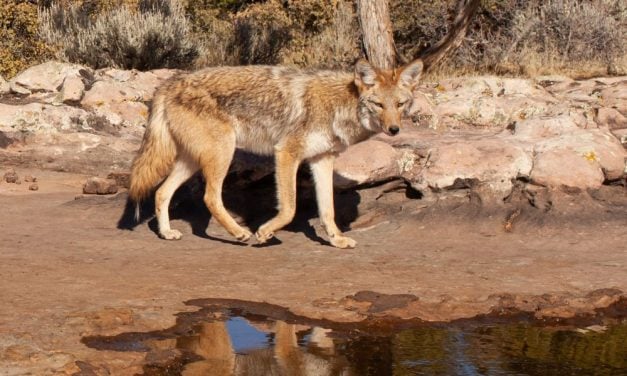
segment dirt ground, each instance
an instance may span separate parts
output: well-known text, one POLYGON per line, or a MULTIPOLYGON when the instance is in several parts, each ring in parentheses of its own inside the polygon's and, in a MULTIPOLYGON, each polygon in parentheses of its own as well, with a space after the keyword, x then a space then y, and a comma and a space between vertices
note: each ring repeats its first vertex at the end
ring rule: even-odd
MULTIPOLYGON (((144 353, 99 351, 85 347, 80 338, 90 335, 111 335, 123 332, 161 329, 174 325, 176 313, 198 310, 189 300, 211 298, 234 299, 275 304, 302 316, 347 322, 376 317, 416 318, 429 321, 448 321, 492 312, 532 311, 539 319, 589 314, 625 298, 627 287, 627 195, 621 186, 595 195, 566 193, 552 202, 562 210, 541 220, 528 210, 491 210, 471 197, 430 204, 394 187, 356 194, 341 194, 336 197, 340 221, 353 228, 348 234, 359 242, 355 250, 338 250, 327 245, 316 219, 301 215, 293 226, 277 234, 278 240, 265 247, 235 244, 221 228, 210 221, 206 236, 202 229, 209 219, 206 215, 185 215, 185 203, 180 206, 172 227, 183 231, 182 241, 163 241, 154 234, 154 223, 147 221, 130 230, 119 227, 127 199, 123 192, 115 196, 83 196, 80 191, 86 176, 39 170, 19 170, 38 176, 39 191, 28 191, 28 184, 0 183, 0 297, 0 374, 132 374, 141 370, 144 353), (512 227, 505 231, 508 218, 512 227)), ((272 194, 268 189, 255 198, 262 202, 255 212, 272 203, 272 194)), ((252 218, 253 230, 263 218, 252 218)))

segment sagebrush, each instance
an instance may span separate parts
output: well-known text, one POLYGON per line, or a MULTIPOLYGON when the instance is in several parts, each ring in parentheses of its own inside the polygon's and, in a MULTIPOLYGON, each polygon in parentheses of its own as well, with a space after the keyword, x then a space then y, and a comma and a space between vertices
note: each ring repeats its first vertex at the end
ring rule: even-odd
POLYGON ((38 63, 52 56, 53 50, 47 46, 45 42, 39 37, 38 33, 39 23, 37 11, 37 6, 28 1, 18 0, 2 0, 0 3, 0 75, 4 77, 11 77, 20 71, 26 68, 30 65, 38 63))
MULTIPOLYGON (((627 49, 627 4, 621 0, 485 0, 474 19, 463 44, 442 64, 435 69, 443 74, 480 73, 514 74, 533 75, 551 73, 565 73, 580 76, 611 74, 627 74, 627 62, 625 56, 627 49)), ((399 52, 406 59, 418 56, 419 52, 444 36, 456 11, 456 1, 442 1, 405 0, 391 2, 391 12, 395 28, 395 38, 399 52)))
MULTIPOLYGON (((354 1, 348 0, 68 0, 40 0, 39 19, 32 1, 6 0, 0 6, 0 73, 9 77, 25 67, 51 57, 51 51, 56 51, 59 58, 96 67, 110 66, 124 68, 148 69, 166 67, 190 69, 206 66, 248 64, 289 64, 307 67, 347 68, 362 54, 359 29, 354 10, 354 1)), ((434 69, 436 75, 492 73, 519 75, 558 73, 583 76, 627 74, 627 3, 621 0, 484 0, 461 46, 434 69)), ((401 62, 408 61, 446 35, 457 10, 458 0, 389 0, 395 39, 401 62)))
POLYGON ((201 47, 190 38, 192 32, 190 23, 186 17, 183 8, 178 2, 167 0, 152 3, 151 7, 141 1, 136 9, 124 6, 105 11, 93 16, 84 11, 83 7, 77 4, 66 6, 56 4, 40 12, 41 24, 40 28, 42 37, 51 44, 58 46, 59 56, 66 61, 84 64, 97 68, 106 67, 146 70, 160 68, 188 68, 201 54, 201 47))

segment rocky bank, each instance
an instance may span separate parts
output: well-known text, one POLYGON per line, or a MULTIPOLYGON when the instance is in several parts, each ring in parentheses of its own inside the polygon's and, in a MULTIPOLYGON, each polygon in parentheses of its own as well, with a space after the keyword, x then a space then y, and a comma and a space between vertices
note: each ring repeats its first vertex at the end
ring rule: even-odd
MULTIPOLYGON (((624 180, 626 167, 627 117, 627 77, 601 78, 577 81, 564 77, 541 77, 531 80, 496 77, 470 77, 423 84, 411 112, 411 119, 398 137, 379 136, 350 148, 338 158, 336 170, 336 187, 343 189, 401 178, 425 196, 470 185, 483 188, 501 198, 507 197, 517 179, 538 187, 592 189, 624 180)), ((0 154, 5 164, 19 164, 48 169, 100 175, 127 171, 143 134, 152 95, 157 85, 177 73, 169 69, 144 72, 107 69, 95 71, 85 67, 55 62, 49 62, 28 69, 0 86, 0 154)), ((233 169, 257 169, 257 178, 271 172, 271 164, 252 166, 248 158, 240 158, 233 169)))

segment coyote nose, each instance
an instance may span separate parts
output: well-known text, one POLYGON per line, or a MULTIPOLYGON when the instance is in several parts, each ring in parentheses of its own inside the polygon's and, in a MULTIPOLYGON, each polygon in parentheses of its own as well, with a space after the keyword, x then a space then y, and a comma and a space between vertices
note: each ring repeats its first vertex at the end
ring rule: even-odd
POLYGON ((398 126, 394 125, 389 127, 389 131, 391 134, 392 135, 396 135, 399 131, 400 130, 398 126))

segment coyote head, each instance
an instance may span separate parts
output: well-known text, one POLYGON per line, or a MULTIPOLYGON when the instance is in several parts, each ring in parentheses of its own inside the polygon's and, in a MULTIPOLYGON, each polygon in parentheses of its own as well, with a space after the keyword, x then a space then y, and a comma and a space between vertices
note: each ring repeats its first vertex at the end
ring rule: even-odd
POLYGON ((364 60, 359 60, 355 67, 355 81, 359 94, 358 114, 361 125, 372 132, 383 132, 391 136, 395 135, 400 131, 402 115, 406 114, 411 106, 413 98, 413 91, 419 80, 423 67, 422 60, 417 60, 403 67, 392 70, 383 70, 377 69, 364 60))

